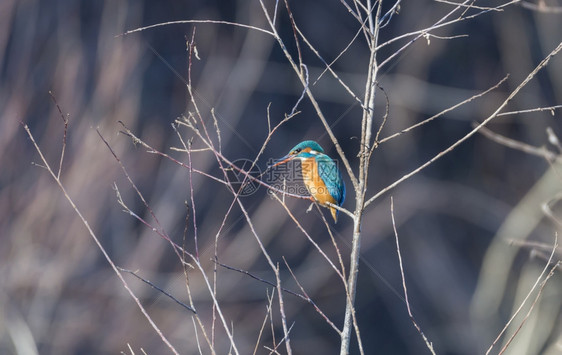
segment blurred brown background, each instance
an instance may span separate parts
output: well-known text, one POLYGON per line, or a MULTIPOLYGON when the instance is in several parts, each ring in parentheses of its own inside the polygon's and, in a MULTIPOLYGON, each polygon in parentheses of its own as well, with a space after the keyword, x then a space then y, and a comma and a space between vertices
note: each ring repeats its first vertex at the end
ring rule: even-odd
MULTIPOLYGON (((0 354, 115 354, 132 347, 136 353, 160 354, 169 352, 132 301, 48 173, 38 165, 39 158, 19 121, 28 124, 48 160, 57 167, 62 144, 63 124, 49 90, 70 120, 62 181, 117 265, 132 269, 185 302, 187 298, 182 268, 170 245, 121 210, 112 187, 114 181, 135 213, 151 218, 131 189, 118 165, 96 133, 98 128, 123 162, 169 235, 181 245, 189 196, 188 171, 145 150, 120 133, 119 119, 149 144, 185 162, 188 156, 169 149, 181 146, 169 124, 188 111, 186 36, 191 36, 193 25, 172 25, 123 36, 116 35, 135 28, 168 21, 188 19, 215 19, 268 27, 257 1, 155 1, 1 0, 0 11, 0 354)), ((393 195, 412 312, 439 354, 483 354, 535 282, 546 261, 529 248, 510 245, 512 239, 553 244, 555 227, 541 212, 541 205, 562 190, 562 168, 551 167, 544 159, 504 147, 479 134, 408 181, 375 201, 365 214, 357 306, 363 342, 367 354, 419 354, 428 352, 406 313, 390 215, 390 196, 393 195)), ((508 72, 511 76, 499 89, 418 129, 383 144, 375 151, 369 185, 369 196, 408 173, 466 134, 474 121, 484 120, 562 39, 562 16, 513 5, 433 32, 440 36, 469 35, 451 40, 420 39, 382 70, 379 82, 389 96, 390 115, 381 137, 395 133, 498 83, 508 72)), ((264 33, 226 25, 197 24, 196 40, 199 56, 192 68, 198 103, 206 119, 214 107, 221 129, 224 152, 229 159, 254 159, 267 133, 267 105, 274 124, 293 108, 303 90, 275 41, 264 33)), ((344 292, 340 281, 275 201, 262 188, 244 200, 259 233, 276 262, 285 257, 310 296, 338 326, 343 320, 344 292)), ((242 353, 252 353, 265 313, 269 286, 233 271, 218 269, 219 297, 242 353)), ((359 26, 339 1, 302 1, 290 1, 297 24, 328 62, 333 60, 354 36, 359 26)), ((534 311, 507 353, 512 354, 561 354, 561 279, 558 272, 548 283, 534 311)), ((326 75, 312 88, 354 168, 357 163, 361 110, 335 80, 326 75)), ((131 276, 124 275, 155 321, 181 354, 198 353, 191 313, 131 276)), ((298 298, 284 295, 295 354, 336 354, 340 338, 309 305, 298 298)), ((214 237, 233 197, 223 186, 196 174, 194 178, 200 257, 211 278, 214 237)), ((219 261, 273 281, 273 277, 238 208, 234 209, 219 240, 219 261)), ((337 153, 306 98, 298 115, 278 131, 258 163, 263 170, 269 158, 279 158, 304 138, 317 140, 333 158, 337 153)), ((494 131, 535 146, 548 146, 546 127, 561 135, 559 110, 497 118, 490 126, 494 131)), ((511 111, 562 104, 562 56, 558 56, 507 106, 511 111)), ((453 8, 448 4, 428 0, 403 2, 400 11, 381 32, 381 43, 404 33, 428 27, 453 8)), ((361 97, 369 55, 361 37, 333 66, 340 76, 361 97)), ((287 203, 322 247, 334 254, 317 212, 304 213, 309 203, 292 199, 287 203)), ((192 272, 192 291, 201 318, 210 328, 211 300, 196 272, 192 272)), ((334 229, 347 263, 352 222, 343 214, 334 229)), ((219 176, 214 156, 197 152, 192 163, 199 169, 219 176)), ((291 53, 296 53, 287 11, 280 10, 279 29, 291 53)), ((323 70, 323 64, 306 48, 302 52, 313 82, 323 70)), ((393 53, 410 38, 380 50, 380 61, 393 53)), ((377 94, 377 128, 384 113, 385 96, 377 94)), ((344 207, 354 209, 354 195, 347 175, 348 196, 344 207)), ((281 268, 286 287, 298 290, 286 268, 281 268)), ((228 353, 228 341, 217 338, 217 353, 228 353)), ((258 353, 268 353, 262 346, 271 344, 271 333, 266 333, 258 353)), ((497 2, 477 2, 486 7, 497 2)))

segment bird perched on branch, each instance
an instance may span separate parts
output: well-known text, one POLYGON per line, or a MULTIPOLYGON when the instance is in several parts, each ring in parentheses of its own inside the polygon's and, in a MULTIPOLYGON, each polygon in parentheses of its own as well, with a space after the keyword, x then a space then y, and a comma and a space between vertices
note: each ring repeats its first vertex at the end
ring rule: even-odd
MULTIPOLYGON (((313 200, 323 205, 329 203, 340 206, 344 203, 345 197, 345 185, 341 174, 335 161, 325 154, 321 146, 316 141, 308 140, 300 143, 293 147, 287 155, 279 160, 274 166, 280 165, 292 160, 297 159, 301 161, 302 174, 305 185, 313 200)), ((333 218, 336 223, 339 211, 335 208, 329 206, 333 218)))

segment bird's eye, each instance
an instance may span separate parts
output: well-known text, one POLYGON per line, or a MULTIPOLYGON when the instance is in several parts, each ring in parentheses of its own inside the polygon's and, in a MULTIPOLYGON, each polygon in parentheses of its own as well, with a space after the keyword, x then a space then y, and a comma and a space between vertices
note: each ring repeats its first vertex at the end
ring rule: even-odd
POLYGON ((293 154, 297 154, 301 152, 302 149, 298 148, 297 150, 296 148, 293 152, 293 154))

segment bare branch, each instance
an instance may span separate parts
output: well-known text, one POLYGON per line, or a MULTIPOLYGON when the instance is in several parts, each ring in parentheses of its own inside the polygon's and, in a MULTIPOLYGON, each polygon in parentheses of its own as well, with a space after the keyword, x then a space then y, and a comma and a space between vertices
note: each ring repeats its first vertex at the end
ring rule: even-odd
POLYGON ((160 292, 184 308, 194 313, 195 314, 197 314, 196 310, 193 308, 180 301, 172 295, 156 285, 150 281, 140 276, 135 272, 134 271, 119 267, 117 267, 120 271, 128 273, 160 292))
POLYGON ((474 9, 483 10, 497 11, 499 12, 504 10, 493 7, 487 7, 474 5, 473 3, 469 4, 453 2, 454 1, 442 0, 434 0, 437 2, 456 6, 460 6, 474 9))
MULTIPOLYGON (((214 263, 224 268, 229 270, 238 272, 248 276, 258 281, 268 285, 271 286, 276 287, 276 283, 266 280, 257 276, 253 274, 248 271, 244 270, 234 267, 221 263, 217 260, 213 260, 214 263)), ((300 294, 291 290, 282 287, 281 290, 287 293, 300 298, 305 301, 309 302, 309 299, 307 297, 300 294)))
POLYGON ((67 139, 67 133, 69 121, 68 118, 63 113, 61 108, 57 102, 55 97, 53 93, 49 90, 49 95, 50 95, 53 102, 56 106, 64 125, 64 130, 62 143, 62 147, 60 156, 59 165, 58 171, 56 175, 57 179, 60 179, 61 172, 65 154, 67 139))
POLYGON ((255 26, 232 22, 227 21, 213 20, 183 20, 179 21, 173 21, 155 24, 153 25, 137 28, 115 36, 119 37, 131 34, 137 32, 139 32, 158 27, 181 24, 221 24, 250 29, 265 33, 269 35, 273 36, 273 33, 264 29, 255 26))
MULTIPOLYGON (((295 39, 295 43, 297 50, 298 58, 298 62, 300 67, 303 67, 304 64, 302 60, 302 55, 300 45, 298 38, 296 27, 296 23, 295 22, 287 0, 284 0, 284 1, 288 15, 289 15, 289 19, 292 26, 294 39, 295 39)), ((308 86, 308 79, 306 84, 305 87, 308 86)))
POLYGON ((396 245, 397 252, 398 256, 403 288, 404 292, 404 298, 410 319, 414 325, 418 332, 422 337, 428 348, 430 352, 434 355, 436 354, 434 350, 433 345, 427 338, 415 320, 411 311, 408 296, 405 278, 400 249, 399 242, 398 234, 397 232, 394 214, 394 207, 393 198, 391 195, 391 216, 393 229, 395 237, 396 245))
MULTIPOLYGON (((532 155, 538 156, 543 158, 550 162, 553 162, 558 160, 562 160, 560 156, 552 152, 545 147, 536 147, 504 136, 496 133, 485 127, 482 127, 479 132, 491 140, 498 143, 510 148, 518 150, 526 153, 532 155)), ((473 124, 474 127, 477 124, 473 124)))
POLYGON ((520 110, 516 111, 506 112, 498 114, 498 117, 501 116, 513 115, 527 113, 539 112, 550 111, 552 115, 554 115, 554 111, 558 109, 562 108, 562 105, 553 105, 555 106, 543 107, 542 107, 531 109, 520 110))
POLYGON ((262 326, 260 329, 254 350, 253 355, 255 355, 257 352, 262 335, 264 330, 272 308, 273 297, 274 291, 275 293, 275 289, 274 287, 272 291, 273 295, 269 296, 269 291, 267 297, 269 302, 266 308, 266 312, 262 326))

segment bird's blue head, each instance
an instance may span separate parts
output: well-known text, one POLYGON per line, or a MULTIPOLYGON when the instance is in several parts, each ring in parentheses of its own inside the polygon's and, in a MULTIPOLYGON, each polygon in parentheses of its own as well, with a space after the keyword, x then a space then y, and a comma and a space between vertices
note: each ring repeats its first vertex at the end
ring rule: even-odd
POLYGON ((287 155, 280 159, 272 166, 276 166, 287 162, 295 158, 300 159, 304 159, 313 157, 320 153, 324 153, 324 151, 320 145, 316 142, 311 140, 307 140, 299 143, 291 149, 287 155))

